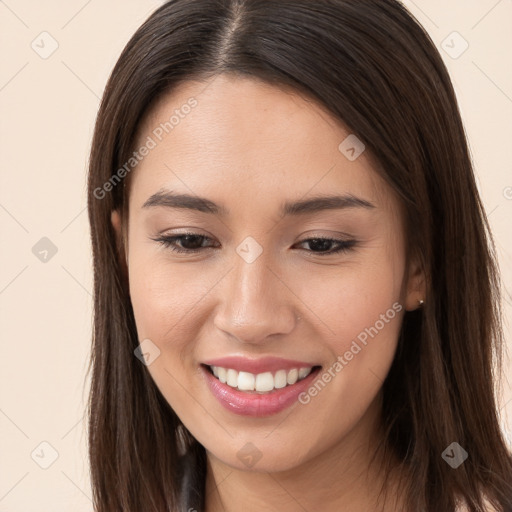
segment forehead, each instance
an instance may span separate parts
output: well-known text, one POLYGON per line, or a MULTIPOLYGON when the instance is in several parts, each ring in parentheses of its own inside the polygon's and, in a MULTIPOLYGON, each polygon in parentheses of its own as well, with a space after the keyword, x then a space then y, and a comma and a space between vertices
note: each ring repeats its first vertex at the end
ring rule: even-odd
POLYGON ((152 194, 162 187, 203 196, 230 193, 243 204, 264 197, 267 202, 274 196, 281 203, 284 195, 295 199, 309 194, 346 193, 365 196, 383 204, 390 193, 383 181, 375 171, 373 159, 366 149, 356 160, 350 160, 344 152, 344 142, 354 137, 346 127, 316 102, 290 89, 278 87, 253 79, 219 75, 206 82, 184 82, 159 100, 152 108, 139 128, 136 149, 151 141, 152 148, 136 167, 131 176, 131 189, 139 206, 152 194))

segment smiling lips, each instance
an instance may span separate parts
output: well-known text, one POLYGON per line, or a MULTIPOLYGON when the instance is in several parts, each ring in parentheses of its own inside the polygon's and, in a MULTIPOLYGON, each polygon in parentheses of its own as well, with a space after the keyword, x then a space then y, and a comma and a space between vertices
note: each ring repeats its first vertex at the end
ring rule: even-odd
POLYGON ((267 372, 255 374, 217 366, 210 366, 213 373, 221 382, 226 384, 241 391, 248 391, 261 393, 273 391, 275 389, 282 389, 288 385, 292 385, 306 377, 312 371, 312 367, 308 367, 294 368, 288 371, 284 369, 279 370, 273 374, 272 372, 267 372))
POLYGON ((205 361, 201 366, 204 372, 210 390, 223 406, 234 413, 251 416, 267 416, 278 412, 294 403, 299 395, 319 371, 320 367, 307 362, 296 361, 270 357, 255 360, 239 357, 227 357, 219 359, 205 361))

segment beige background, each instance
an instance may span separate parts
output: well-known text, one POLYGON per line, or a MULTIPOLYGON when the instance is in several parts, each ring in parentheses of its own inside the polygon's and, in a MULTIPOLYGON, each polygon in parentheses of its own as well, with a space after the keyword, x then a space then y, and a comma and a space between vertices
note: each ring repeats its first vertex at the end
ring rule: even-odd
MULTIPOLYGON (((142 21, 162 2, 155 0, 52 0, 46 1, 0 0, 0 33, 3 64, 0 69, 0 123, 1 159, 0 220, 2 243, 0 273, 0 303, 3 343, 2 348, 0 398, 0 512, 62 511, 91 512, 84 407, 89 383, 84 380, 90 345, 92 272, 86 206, 85 172, 95 116, 106 80, 122 48, 142 21), (42 238, 47 237, 58 251, 54 254, 33 254, 48 249, 42 238), (58 43, 54 54, 45 55, 58 43)), ((455 85, 472 150, 481 191, 497 243, 504 285, 507 341, 511 347, 512 283, 512 77, 512 4, 511 0, 418 0, 405 2, 430 34, 443 55, 455 85), (459 57, 465 39, 470 46, 459 57)), ((502 410, 504 429, 512 430, 512 385, 505 377, 502 410)), ((511 375, 511 364, 507 361, 507 376, 511 375)))

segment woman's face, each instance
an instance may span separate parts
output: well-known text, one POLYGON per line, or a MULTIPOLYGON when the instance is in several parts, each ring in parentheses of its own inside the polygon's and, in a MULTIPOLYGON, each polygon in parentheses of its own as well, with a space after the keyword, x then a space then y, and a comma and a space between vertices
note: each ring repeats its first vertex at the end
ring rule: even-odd
MULTIPOLYGON (((160 101, 141 126, 138 141, 138 163, 131 173, 127 249, 130 293, 140 342, 151 377, 186 427, 214 458, 236 468, 272 471, 291 469, 327 451, 369 438, 378 415, 380 390, 392 361, 404 312, 415 307, 420 296, 417 291, 415 269, 406 268, 403 226, 396 197, 373 169, 368 153, 352 135, 322 108, 299 95, 257 81, 221 75, 207 83, 187 82, 160 101), (218 359, 218 378, 211 374, 207 364, 218 359), (309 201, 334 196, 330 201, 309 201), (172 246, 189 252, 173 252, 172 246)), ((115 211, 112 222, 119 231, 122 220, 115 211)))

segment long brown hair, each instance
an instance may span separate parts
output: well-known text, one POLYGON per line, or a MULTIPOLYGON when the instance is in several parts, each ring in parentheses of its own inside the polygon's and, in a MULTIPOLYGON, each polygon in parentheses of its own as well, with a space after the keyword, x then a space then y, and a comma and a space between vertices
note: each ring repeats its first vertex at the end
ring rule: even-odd
POLYGON ((377 170, 398 194, 405 212, 407 255, 420 258, 427 281, 426 304, 421 310, 406 313, 394 362, 384 384, 382 419, 386 435, 382 447, 400 461, 409 478, 402 488, 409 510, 453 512, 459 499, 472 512, 484 511, 483 495, 500 511, 512 511, 512 458, 505 445, 499 423, 497 401, 503 342, 498 270, 486 215, 478 194, 461 117, 450 78, 435 45, 420 24, 396 0, 171 0, 155 11, 128 42, 109 79, 98 114, 91 151, 88 181, 88 206, 94 262, 94 330, 91 361, 92 379, 89 407, 89 451, 94 503, 96 512, 157 512, 180 510, 187 506, 204 509, 205 449, 191 437, 134 353, 139 343, 128 288, 122 241, 116 238, 109 216, 115 208, 126 213, 127 203, 119 170, 130 159, 140 123, 156 100, 185 80, 210 78, 220 73, 234 73, 263 80, 279 87, 290 87, 324 106, 362 140, 375 160, 377 170), (441 453, 455 440, 470 456, 455 470, 443 460, 441 453))

